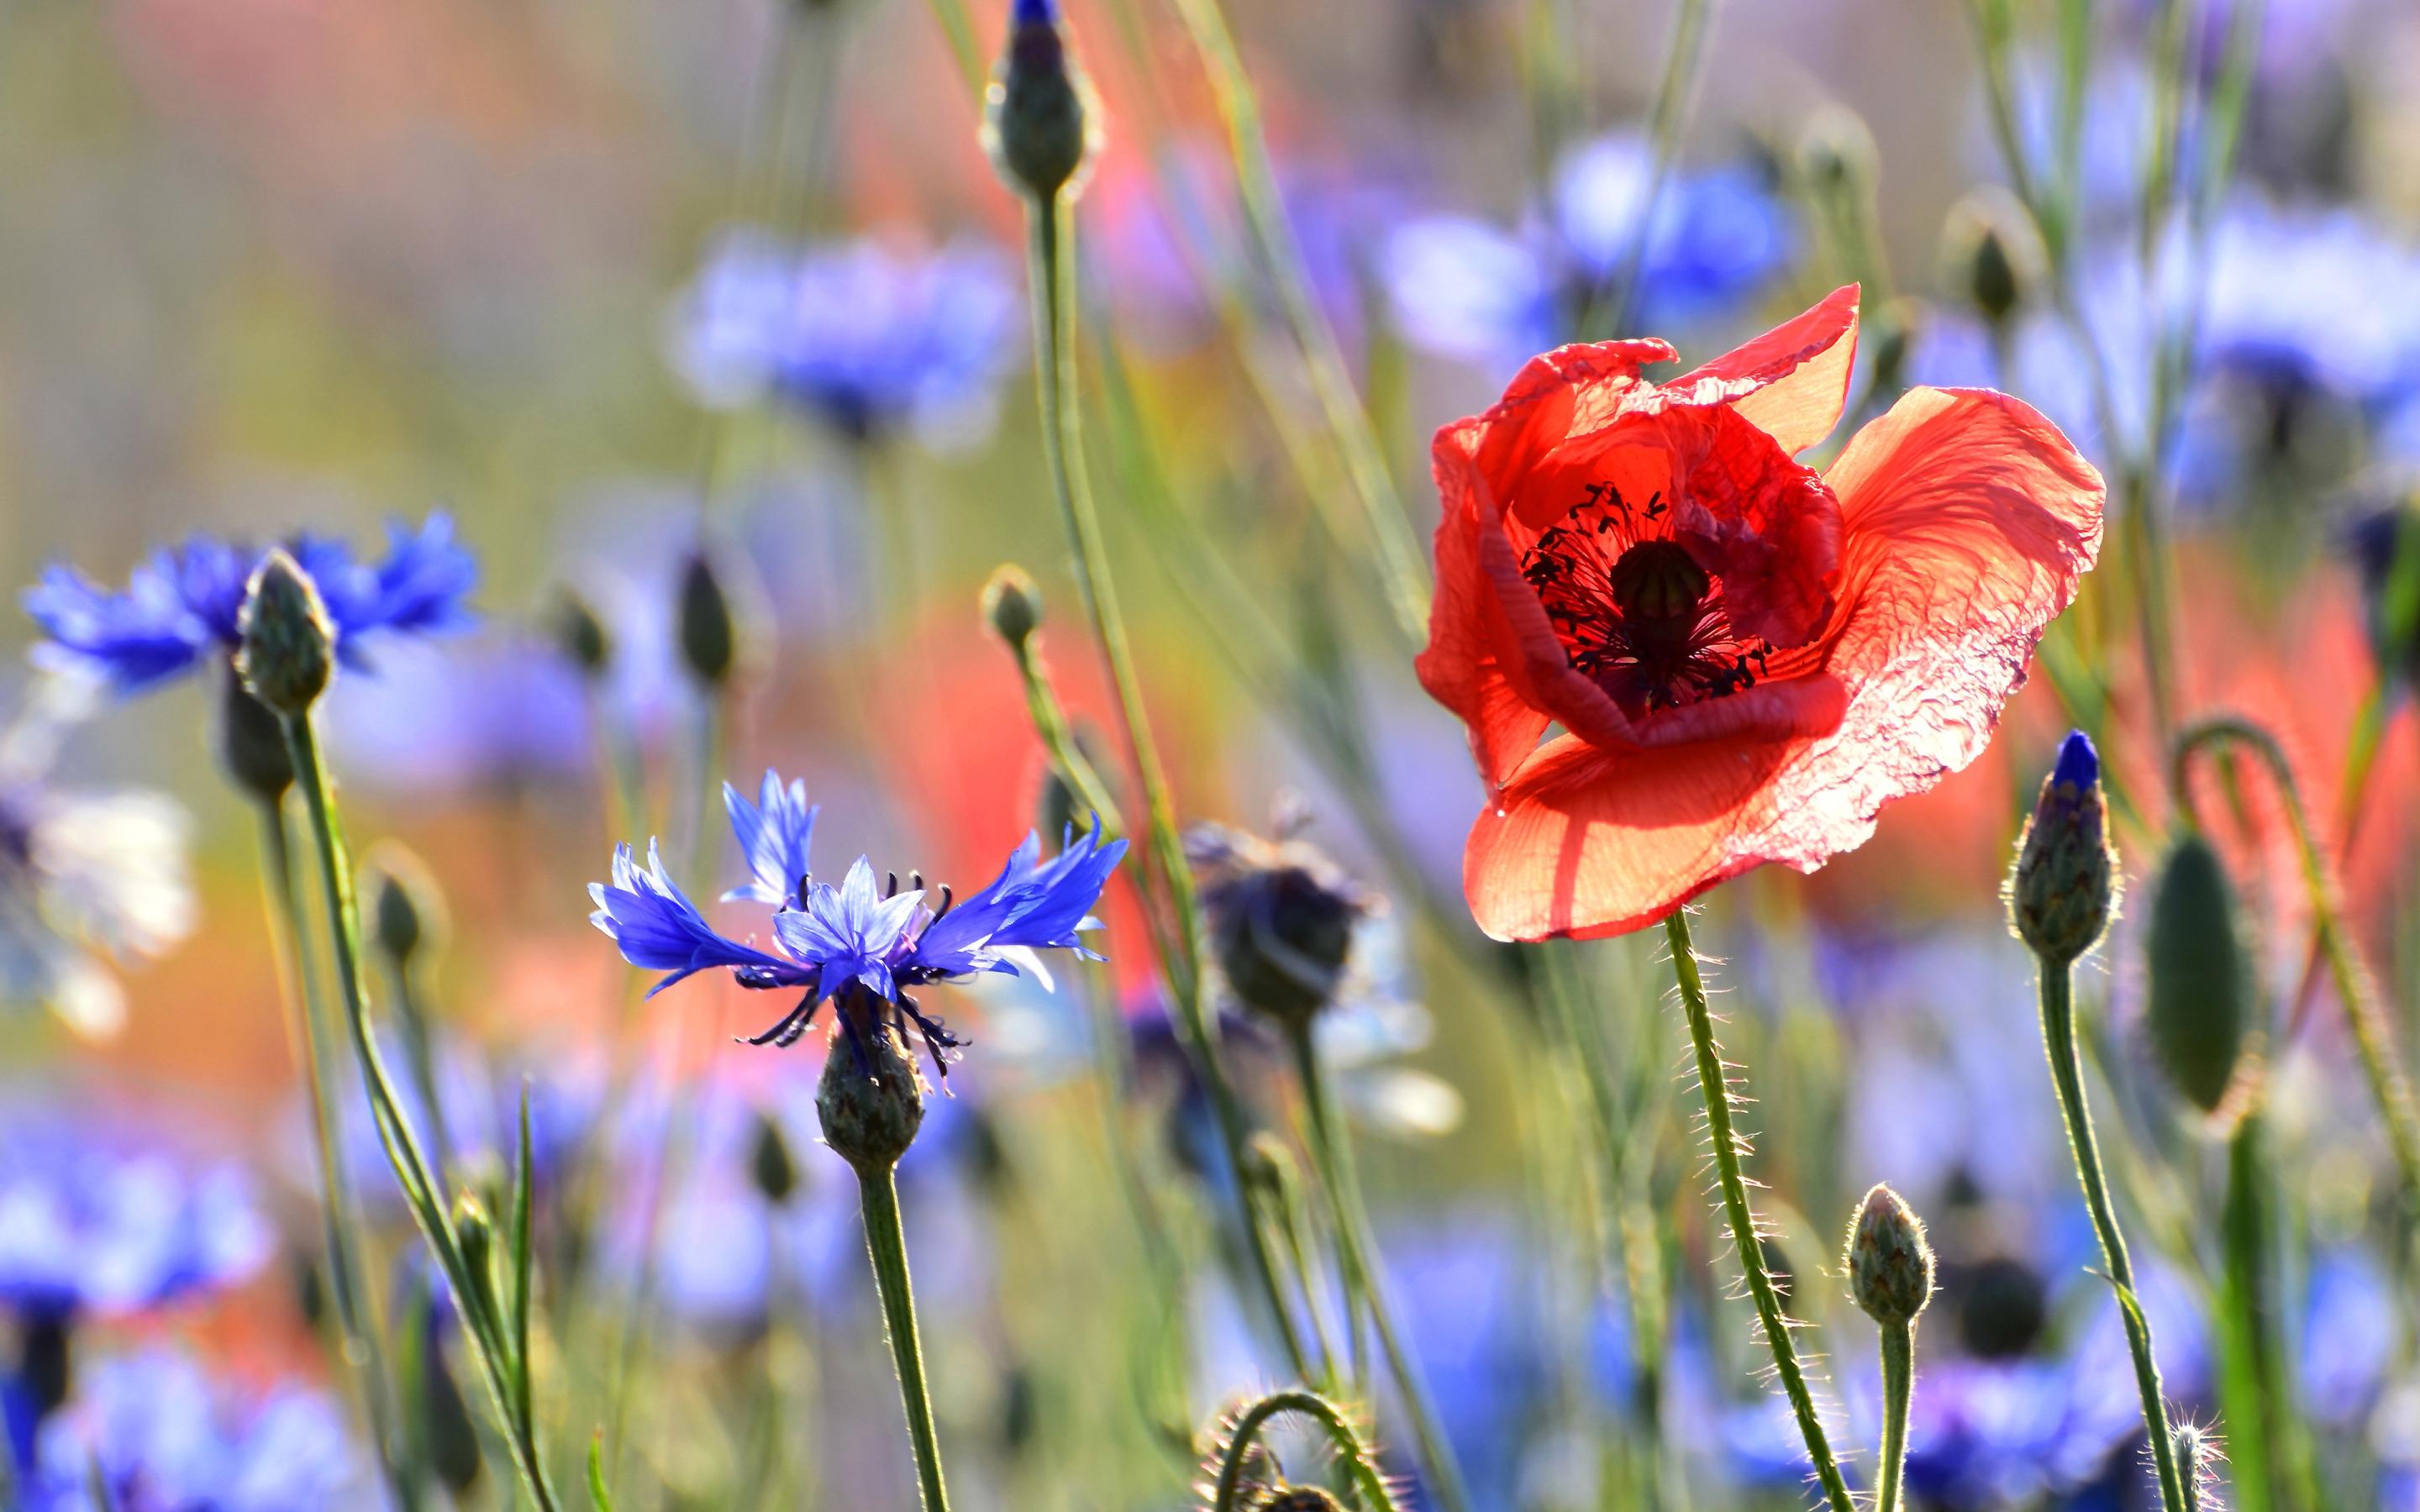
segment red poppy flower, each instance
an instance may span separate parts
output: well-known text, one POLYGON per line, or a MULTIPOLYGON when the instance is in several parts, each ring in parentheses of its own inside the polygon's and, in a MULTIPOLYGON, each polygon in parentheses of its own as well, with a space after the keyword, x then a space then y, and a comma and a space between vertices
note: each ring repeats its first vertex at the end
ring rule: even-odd
POLYGON ((1531 361, 1491 411, 1442 428, 1432 452, 1442 504, 1430 645, 1417 661, 1422 685, 1464 719, 1493 799, 1466 842, 1465 888, 1479 924, 1496 938, 1591 937, 1641 928, 1716 883, 1770 860, 1809 871, 1868 838, 1883 803, 1922 790, 1979 754, 2043 627, 2068 602, 2100 548, 2103 482, 2055 426, 2019 400, 1986 391, 1916 389, 1856 435, 1823 475, 1792 461, 1838 424, 1854 354, 1857 289, 1853 285, 1730 354, 1663 385, 1640 378, 1640 366, 1676 357, 1655 338, 1567 347, 1531 361))

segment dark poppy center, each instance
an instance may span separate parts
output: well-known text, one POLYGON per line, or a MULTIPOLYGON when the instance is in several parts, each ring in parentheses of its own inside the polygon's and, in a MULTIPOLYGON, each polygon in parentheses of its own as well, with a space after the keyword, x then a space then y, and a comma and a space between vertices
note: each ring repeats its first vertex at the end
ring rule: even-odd
POLYGON ((1682 543, 1666 535, 1644 535, 1666 513, 1652 501, 1645 514, 1637 514, 1607 486, 1543 533, 1523 559, 1523 577, 1536 592, 1573 668, 1592 680, 1632 716, 1719 697, 1751 686, 1762 674, 1768 649, 1761 640, 1734 633, 1718 579, 1682 543))

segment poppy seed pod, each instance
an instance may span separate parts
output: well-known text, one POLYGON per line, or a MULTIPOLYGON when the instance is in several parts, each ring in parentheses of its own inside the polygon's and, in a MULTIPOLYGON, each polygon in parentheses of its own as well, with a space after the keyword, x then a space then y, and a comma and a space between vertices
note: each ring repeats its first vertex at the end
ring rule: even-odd
POLYGON ((1313 1014, 1332 998, 1345 973, 1356 925, 1379 905, 1379 901, 1334 866, 1319 849, 1298 841, 1274 843, 1221 825, 1202 825, 1187 833, 1185 847, 1201 883, 1201 900, 1217 958, 1230 989, 1238 1000, 1284 1023, 1313 1014))
POLYGON ((1091 151, 1091 116, 1084 83, 1068 55, 1055 0, 1015 0, 1004 51, 986 93, 985 145, 1001 177, 1039 205, 1048 207, 1077 179, 1091 151))
POLYGON ((558 648, 587 677, 594 679, 606 671, 612 657, 612 641, 603 625, 584 597, 567 587, 560 590, 549 618, 548 626, 558 648))
POLYGON ((2096 750, 2083 731, 2069 734, 2053 773, 2045 779, 2022 839, 2007 893, 2013 931, 2045 964, 2063 967, 2083 955, 2099 940, 2114 912, 2118 872, 2115 851, 2107 833, 2096 750))
POLYGON ((843 1009, 852 1022, 834 1027, 815 1097, 825 1143, 862 1176, 891 1170, 912 1144, 923 1119, 925 1082, 895 1026, 852 1001, 843 1009))
POLYGON ((332 674, 335 629, 315 583, 290 555, 279 548, 270 552, 251 577, 240 620, 240 647, 236 657, 237 668, 249 692, 273 712, 287 717, 302 715, 326 688, 332 674))
POLYGON ((1876 1323, 1912 1323, 1931 1301, 1934 1284, 1934 1258, 1920 1220, 1902 1199, 1885 1184, 1877 1184, 1867 1194, 1852 1221, 1847 1244, 1847 1264, 1853 1298, 1876 1323))
POLYGON ((2204 838, 2193 833, 2179 841, 2162 868, 2149 926, 2149 1026, 2152 1047, 2163 1071, 2175 1088, 2204 1113, 2215 1113, 2233 1083, 2251 1018, 2252 979, 2239 926, 2235 895, 2218 855, 2204 838))
POLYGON ((279 719, 274 712, 245 689, 242 677, 230 668, 225 682, 216 731, 218 754, 230 779, 243 791, 260 802, 274 807, 293 782, 294 773, 279 719))
POLYGON ((678 639, 684 662, 700 682, 710 687, 720 687, 729 677, 736 657, 737 636, 728 598, 706 554, 700 550, 691 554, 683 574, 678 607, 678 639))
POLYGON ((1013 649, 1019 652, 1043 621, 1043 604, 1038 587, 1024 570, 1014 563, 1004 563, 994 571, 983 591, 980 602, 984 619, 992 631, 1013 649))

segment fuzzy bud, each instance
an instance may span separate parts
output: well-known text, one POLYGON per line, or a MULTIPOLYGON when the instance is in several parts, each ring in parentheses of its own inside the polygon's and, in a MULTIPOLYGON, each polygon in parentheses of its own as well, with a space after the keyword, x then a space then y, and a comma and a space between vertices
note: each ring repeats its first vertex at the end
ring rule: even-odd
POLYGON ((572 589, 562 589, 548 617, 548 627, 557 647, 589 679, 601 676, 610 665, 613 649, 611 639, 603 624, 587 601, 572 589))
POLYGON ((2216 1112, 2232 1086, 2251 1019, 2252 978, 2241 933, 2234 892, 2219 856, 2206 840, 2195 833, 2180 840, 2163 865, 2149 928, 2149 1029, 2155 1057, 2173 1086, 2204 1113, 2216 1112))
POLYGON ((815 1103, 826 1143, 862 1176, 892 1169, 912 1143, 923 1119, 925 1084, 919 1066, 892 1025, 852 1003, 845 1008, 854 1021, 846 1027, 836 1027, 828 1049, 815 1103))
POLYGON ((1341 1512, 1341 1504, 1331 1493, 1318 1486, 1288 1485, 1274 1489, 1254 1504, 1257 1512, 1341 1512))
POLYGON ((227 774, 238 787, 259 802, 274 809, 293 783, 294 774, 281 722, 275 713, 246 690, 241 675, 230 669, 225 678, 216 732, 218 753, 227 774))
POLYGON ((1847 1266, 1853 1298, 1878 1324, 1912 1323, 1930 1302, 1934 1286, 1934 1257, 1918 1217, 1888 1185, 1877 1184, 1868 1193, 1852 1221, 1847 1246, 1847 1266))
POLYGON ((373 906, 374 938, 380 949, 397 968, 407 964, 415 952, 443 932, 445 908, 434 877, 417 856, 395 841, 383 841, 371 855, 365 867, 373 906))
POLYGON ((1049 206, 1078 178, 1092 147, 1088 89, 1067 54, 1056 0, 1014 0, 1004 51, 986 92, 984 143, 1001 179, 1043 207, 1049 206))
POLYGON ((678 640, 683 660, 696 678, 709 687, 719 687, 728 680, 736 658, 737 634, 728 598, 707 556, 701 550, 690 555, 683 574, 678 601, 678 640))
POLYGON ((272 712, 288 717, 302 715, 328 687, 333 670, 333 652, 336 632, 320 595, 307 573, 284 549, 271 550, 252 576, 239 621, 241 643, 235 664, 248 690, 272 712))
POLYGON ((1038 586, 1022 568, 1013 563, 1004 563, 994 572, 981 594, 981 608, 985 623, 1012 650, 1022 654, 1027 642, 1043 620, 1043 604, 1038 586))
POLYGON ((2083 731, 2068 736, 2053 773, 2045 779, 2022 840, 2006 893, 2014 933, 2047 965, 2065 966, 2083 955, 2099 940, 2114 912, 2118 876, 2117 858, 2107 830, 2096 750, 2083 731))
POLYGON ((779 1126, 773 1119, 760 1113, 750 1162, 750 1174, 752 1184, 767 1200, 777 1207, 786 1202, 798 1186, 797 1167, 779 1126))
POLYGON ((1340 870, 1318 849, 1296 840, 1277 844, 1222 825, 1202 825, 1187 834, 1185 846, 1198 876, 1212 945, 1228 987, 1239 1001, 1284 1023, 1313 1014, 1333 997, 1345 973, 1357 924, 1380 903, 1340 870))

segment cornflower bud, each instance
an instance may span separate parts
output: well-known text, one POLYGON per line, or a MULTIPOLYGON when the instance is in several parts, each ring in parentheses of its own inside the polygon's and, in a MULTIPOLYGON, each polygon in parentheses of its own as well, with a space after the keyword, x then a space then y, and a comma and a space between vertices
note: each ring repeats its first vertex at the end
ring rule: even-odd
POLYGON ((2028 212, 2013 196, 1995 187, 1970 193, 1951 209, 1943 228, 1942 252, 1946 278, 1992 326, 2003 327, 2017 312, 2044 275, 2047 257, 2028 212))
POLYGON ((1186 851, 1201 882, 1201 901, 1220 970, 1236 999, 1285 1024, 1313 1014, 1332 998, 1343 978, 1357 924, 1383 903, 1343 873, 1317 848, 1298 840, 1277 844, 1223 825, 1204 824, 1186 835, 1186 851))
POLYGON ((2153 1049, 2164 1072, 2180 1092, 2208 1115, 2218 1111, 2234 1081, 2251 1018, 2252 978, 2239 926, 2236 898, 2219 856, 2203 836, 2189 833, 2177 843, 2162 868, 2149 928, 2149 1030, 2153 1049))
POLYGON ((2118 874, 2115 851, 2107 834, 2097 752, 2086 733, 2076 730, 2066 739, 2053 773, 2043 781, 2035 810, 2026 825, 2006 892, 2013 931, 2045 964, 2064 966, 2083 955, 2098 941, 2115 909, 2118 874))
POLYGON ((1078 181, 1093 146, 1088 86, 1067 54, 1056 0, 1015 0, 1003 53, 987 90, 984 145, 1002 180, 1046 208, 1078 181))
POLYGON ((225 680, 216 733, 220 759, 234 784, 265 805, 274 808, 293 782, 294 774, 280 721, 275 713, 246 690, 241 675, 230 666, 225 680))
POLYGON ((547 621, 557 648, 591 680, 602 675, 610 664, 613 647, 607 630, 584 597, 567 587, 561 589, 547 621))
POLYGON ((1044 614, 1040 590, 1028 574, 1015 563, 1004 563, 994 571, 983 591, 980 602, 985 624, 1014 651, 1022 653, 1028 640, 1040 625, 1044 614))
POLYGON ((443 932, 445 911, 442 896, 434 878, 418 857, 396 841, 382 841, 368 859, 369 887, 373 902, 374 941, 397 968, 407 965, 416 951, 443 932))
POLYGON ((1913 1322, 1930 1302, 1934 1286, 1934 1258, 1920 1220, 1900 1197, 1885 1184, 1877 1184, 1868 1193, 1853 1219, 1847 1242, 1847 1264, 1853 1298, 1870 1318, 1882 1324, 1913 1322))
POLYGON ((760 1113, 757 1119, 756 1136, 751 1152, 750 1172, 752 1184, 768 1202, 778 1207, 786 1202, 797 1187, 797 1168, 779 1126, 773 1119, 760 1113))
POLYGON ((852 988, 841 1008, 848 1022, 834 1026, 815 1099, 825 1142, 862 1176, 890 1170, 911 1146, 923 1118, 925 1085, 921 1070, 888 1016, 871 1012, 863 988, 852 988))
POLYGON ((235 663, 247 689, 272 712, 288 717, 302 715, 327 687, 333 670, 334 625, 312 579, 287 551, 275 548, 264 559, 250 579, 239 624, 241 643, 235 663))
POLYGON ((468 1273, 469 1283, 478 1293, 475 1299, 463 1299, 465 1304, 489 1307, 493 1301, 493 1226, 481 1201, 467 1190, 457 1196, 452 1216, 453 1235, 468 1273))
POLYGON ((701 683, 718 688, 728 679, 736 657, 737 636, 728 598, 706 553, 692 552, 684 570, 678 606, 678 640, 684 662, 701 683))

